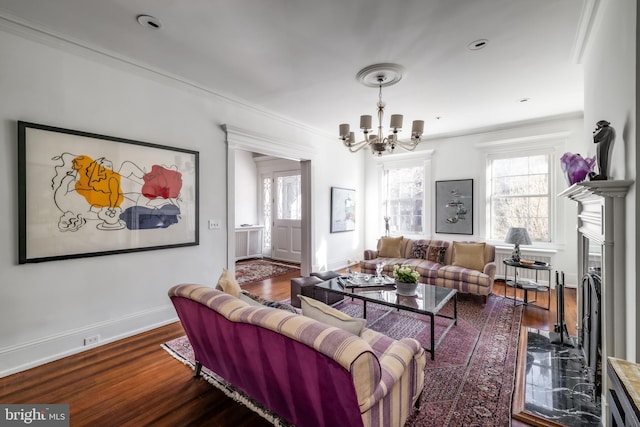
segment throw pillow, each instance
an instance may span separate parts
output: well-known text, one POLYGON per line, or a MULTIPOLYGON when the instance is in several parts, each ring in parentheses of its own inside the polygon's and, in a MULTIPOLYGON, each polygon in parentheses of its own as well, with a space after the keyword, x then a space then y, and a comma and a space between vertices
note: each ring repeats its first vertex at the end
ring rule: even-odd
POLYGON ((255 296, 250 294, 245 291, 241 291, 239 295, 239 299, 245 302, 250 305, 255 306, 262 306, 262 304, 257 300, 258 296, 255 296))
POLYGON ((485 243, 469 243, 453 242, 453 248, 452 265, 471 269, 483 272, 485 264, 484 251, 485 253, 485 243))
POLYGON ((380 243, 380 247, 378 253, 378 257, 399 258, 402 256, 401 251, 401 246, 403 241, 403 237, 401 236, 396 238, 386 237, 381 238, 380 243))
POLYGON ((303 315, 331 326, 337 327, 359 336, 366 324, 366 319, 359 319, 353 318, 342 312, 310 297, 299 295, 303 315))
POLYGON ((446 247, 440 246, 429 246, 427 252, 425 259, 434 263, 443 264, 444 262, 446 251, 446 247))
POLYGON ((257 295, 254 295, 244 290, 240 292, 239 298, 244 301, 251 305, 260 306, 264 306, 283 310, 294 313, 298 313, 297 309, 289 304, 282 302, 265 299, 257 295))
POLYGON ((427 243, 424 243, 419 241, 415 241, 413 244, 412 254, 411 258, 420 259, 427 259, 427 255, 429 246, 427 243))
POLYGON ((219 286, 222 291, 236 297, 240 297, 239 296, 241 289, 234 276, 233 277, 225 267, 218 281, 216 288, 219 286))

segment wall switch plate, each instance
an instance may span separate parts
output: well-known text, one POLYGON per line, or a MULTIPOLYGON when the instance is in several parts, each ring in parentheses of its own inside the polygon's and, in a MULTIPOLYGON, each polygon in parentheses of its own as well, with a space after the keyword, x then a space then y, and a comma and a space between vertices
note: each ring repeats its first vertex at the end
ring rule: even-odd
POLYGON ((220 223, 219 221, 210 219, 208 222, 208 228, 211 230, 218 230, 221 228, 220 223))

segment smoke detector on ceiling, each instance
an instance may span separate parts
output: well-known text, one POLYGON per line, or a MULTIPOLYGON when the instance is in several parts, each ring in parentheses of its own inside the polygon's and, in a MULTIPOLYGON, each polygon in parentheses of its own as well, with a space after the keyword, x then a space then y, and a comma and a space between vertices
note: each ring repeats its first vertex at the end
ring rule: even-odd
POLYGON ((138 23, 144 27, 156 30, 161 28, 162 24, 159 19, 149 15, 138 15, 137 18, 138 23))

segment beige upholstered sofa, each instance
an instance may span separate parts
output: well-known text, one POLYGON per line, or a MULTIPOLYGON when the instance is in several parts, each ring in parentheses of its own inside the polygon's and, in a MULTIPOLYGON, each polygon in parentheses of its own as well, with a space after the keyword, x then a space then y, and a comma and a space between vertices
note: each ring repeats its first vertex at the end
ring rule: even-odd
MULTIPOLYGON (((228 293, 204 286, 185 284, 172 287, 168 293, 194 351, 197 376, 203 366, 208 369, 284 420, 299 427, 343 426, 347 427, 392 426, 401 427, 412 412, 421 394, 424 383, 425 352, 418 341, 411 338, 393 339, 370 329, 360 327, 358 335, 309 317, 275 308, 251 304, 228 293)), ((312 299, 311 303, 330 311, 334 309, 312 299)))
POLYGON ((429 240, 423 239, 417 240, 399 237, 380 239, 376 250, 365 250, 364 259, 360 264, 361 272, 368 274, 375 274, 377 263, 383 263, 385 275, 392 275, 394 265, 407 264, 415 268, 421 275, 421 282, 444 287, 456 289, 460 292, 483 296, 485 300, 492 291, 496 271, 495 256, 495 246, 481 242, 450 242, 439 240, 429 240))

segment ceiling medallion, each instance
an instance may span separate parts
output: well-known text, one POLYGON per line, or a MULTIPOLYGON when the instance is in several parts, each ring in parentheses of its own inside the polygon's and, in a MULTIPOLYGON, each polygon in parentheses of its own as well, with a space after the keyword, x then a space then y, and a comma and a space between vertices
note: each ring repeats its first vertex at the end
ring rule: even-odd
POLYGON ((412 151, 421 142, 421 138, 424 128, 424 120, 414 120, 412 126, 411 137, 409 141, 402 141, 398 139, 398 131, 402 129, 403 116, 398 114, 391 115, 390 122, 390 134, 385 138, 383 134, 382 122, 385 104, 382 100, 382 87, 393 85, 401 80, 405 69, 398 64, 382 63, 366 67, 357 73, 356 79, 365 86, 379 88, 379 97, 377 105, 378 121, 378 134, 372 134, 372 115, 364 115, 360 116, 360 129, 365 133, 362 141, 356 142, 355 133, 350 131, 350 124, 339 124, 339 137, 351 152, 356 152, 365 147, 369 146, 373 154, 382 155, 385 151, 391 153, 397 147, 412 151))

